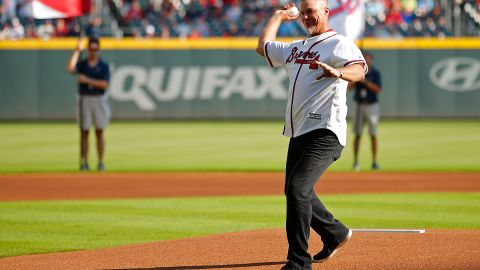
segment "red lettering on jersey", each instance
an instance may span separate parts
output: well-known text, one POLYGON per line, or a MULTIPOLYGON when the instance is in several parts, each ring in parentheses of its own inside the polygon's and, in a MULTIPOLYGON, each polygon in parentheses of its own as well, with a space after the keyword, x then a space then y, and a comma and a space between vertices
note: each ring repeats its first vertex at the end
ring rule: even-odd
POLYGON ((319 67, 319 65, 315 62, 318 61, 319 61, 319 56, 316 56, 315 58, 311 60, 301 59, 297 59, 295 60, 295 64, 307 64, 309 65, 309 69, 318 69, 319 67))
POLYGON ((318 64, 315 63, 315 61, 319 61, 319 56, 318 52, 313 52, 309 51, 303 52, 304 51, 299 51, 297 47, 293 47, 290 55, 287 59, 286 62, 287 64, 295 60, 294 63, 297 64, 307 64, 309 65, 309 69, 318 69, 318 64))

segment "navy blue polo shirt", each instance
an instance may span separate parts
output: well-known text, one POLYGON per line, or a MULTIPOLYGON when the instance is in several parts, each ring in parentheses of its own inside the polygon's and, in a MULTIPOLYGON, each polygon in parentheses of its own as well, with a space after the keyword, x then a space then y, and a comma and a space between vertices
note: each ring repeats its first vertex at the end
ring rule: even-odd
MULTIPOLYGON (((93 79, 109 81, 110 75, 109 68, 108 64, 101 59, 99 59, 96 66, 92 67, 88 65, 88 61, 89 60, 85 59, 78 62, 76 66, 76 72, 84 75, 93 79)), ((86 84, 79 83, 79 87, 78 91, 80 95, 101 95, 105 94, 105 89, 97 88, 92 87, 86 84)))
MULTIPOLYGON (((356 84, 355 85, 355 89, 354 100, 359 103, 369 103, 367 104, 379 102, 378 101, 378 96, 377 94, 367 90, 365 86, 358 83, 356 84)), ((365 75, 365 79, 376 84, 381 88, 382 86, 381 81, 381 77, 380 72, 376 69, 372 67, 369 67, 369 72, 365 75)))

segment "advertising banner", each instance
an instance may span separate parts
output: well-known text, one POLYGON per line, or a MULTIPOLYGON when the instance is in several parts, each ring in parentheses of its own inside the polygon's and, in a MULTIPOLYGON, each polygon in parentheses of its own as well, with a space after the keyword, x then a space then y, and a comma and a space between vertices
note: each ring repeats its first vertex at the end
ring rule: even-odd
MULTIPOLYGON (((147 47, 140 49, 117 49, 106 47, 101 52, 101 57, 110 64, 110 78, 109 93, 113 119, 283 119, 288 95, 288 77, 283 69, 270 69, 265 61, 252 49, 237 48, 205 49, 163 49, 147 47)), ((374 55, 374 66, 381 72, 383 88, 379 96, 382 117, 449 117, 480 117, 480 54, 478 49, 438 48, 401 49, 365 47, 374 55)), ((66 73, 66 65, 72 50, 50 48, 46 49, 41 48, 3 49, 0 45, 0 120, 51 120, 74 119, 77 85, 75 75, 66 73)), ((348 101, 351 106, 353 95, 348 93, 348 101)))

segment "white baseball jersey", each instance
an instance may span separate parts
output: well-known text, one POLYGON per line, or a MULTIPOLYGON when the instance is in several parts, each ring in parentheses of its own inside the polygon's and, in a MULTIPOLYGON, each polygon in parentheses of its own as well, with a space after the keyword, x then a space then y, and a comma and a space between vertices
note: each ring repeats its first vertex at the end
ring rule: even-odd
POLYGON ((290 81, 285 120, 284 135, 290 137, 296 137, 316 129, 326 128, 334 132, 342 145, 346 146, 346 132, 347 128, 346 117, 347 113, 346 94, 348 82, 344 80, 335 78, 324 78, 316 80, 323 72, 322 68, 315 64, 314 61, 322 62, 336 68, 348 66, 357 63, 364 63, 365 73, 367 72, 367 66, 361 52, 352 40, 340 35, 330 30, 320 35, 291 43, 275 42, 266 42, 264 49, 266 57, 270 67, 285 66, 290 81))

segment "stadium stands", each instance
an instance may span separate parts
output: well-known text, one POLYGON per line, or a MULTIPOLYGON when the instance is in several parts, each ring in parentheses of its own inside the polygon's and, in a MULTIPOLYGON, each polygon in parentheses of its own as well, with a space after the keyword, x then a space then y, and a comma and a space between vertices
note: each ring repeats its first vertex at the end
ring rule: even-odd
MULTIPOLYGON (((159 37, 164 38, 174 37, 189 38, 242 36, 257 36, 261 30, 264 23, 274 9, 289 1, 282 0, 251 0, 247 1, 235 0, 92 0, 90 12, 79 18, 40 20, 31 19, 21 12, 21 2, 26 0, 0 0, 0 39, 42 38, 47 39, 54 37, 77 36, 82 29, 89 35, 121 37, 128 36, 139 38, 159 37)), ((365 37, 395 38, 412 37, 480 36, 480 0, 365 0, 366 17, 365 28, 365 37)), ((300 36, 305 34, 304 30, 298 22, 283 23, 278 36, 300 36)))

